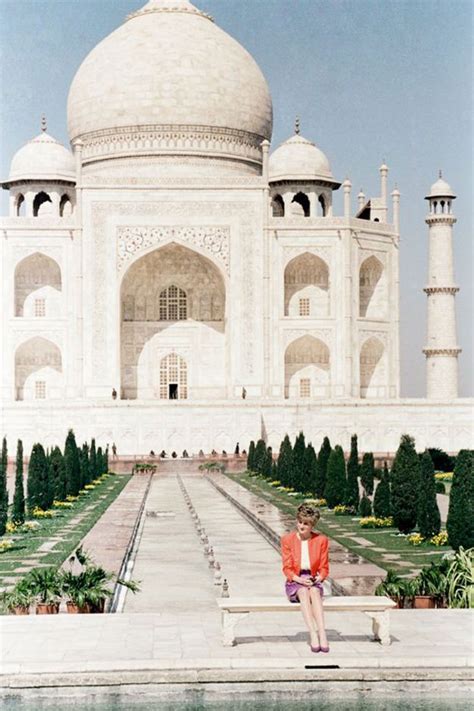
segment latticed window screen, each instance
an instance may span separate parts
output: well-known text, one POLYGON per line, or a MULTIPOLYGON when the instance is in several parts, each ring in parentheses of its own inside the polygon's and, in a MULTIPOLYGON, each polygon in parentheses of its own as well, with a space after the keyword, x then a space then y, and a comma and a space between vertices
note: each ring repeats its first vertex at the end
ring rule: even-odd
POLYGON ((304 398, 309 397, 311 396, 310 379, 308 378, 304 378, 300 379, 300 397, 304 398))
POLYGON ((35 399, 45 399, 46 397, 46 382, 44 381, 35 381, 35 399))
POLYGON ((40 299, 35 299, 35 317, 45 317, 46 313, 45 304, 45 299, 43 298, 38 298, 40 299))
POLYGON ((160 293, 159 302, 160 320, 174 321, 187 319, 187 296, 185 291, 172 284, 160 293))
POLYGON ((187 375, 187 366, 185 360, 175 353, 171 353, 160 361, 160 399, 170 399, 170 390, 169 386, 174 384, 177 385, 177 399, 187 399, 188 388, 187 375))
POLYGON ((310 314, 310 299, 308 298, 300 298, 299 301, 299 315, 302 316, 309 316, 310 314))

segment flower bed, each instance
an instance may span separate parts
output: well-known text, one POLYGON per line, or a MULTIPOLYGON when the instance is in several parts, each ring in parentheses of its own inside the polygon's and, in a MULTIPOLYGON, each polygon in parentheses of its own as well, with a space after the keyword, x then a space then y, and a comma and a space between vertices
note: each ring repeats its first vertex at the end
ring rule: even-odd
POLYGON ((361 518, 359 523, 362 528, 388 528, 393 527, 393 517, 378 518, 374 516, 367 517, 361 518))
POLYGON ((424 543, 430 543, 436 546, 448 546, 448 535, 446 531, 441 531, 440 533, 428 539, 423 538, 420 533, 416 533, 410 534, 407 538, 409 544, 414 546, 418 546, 424 543))

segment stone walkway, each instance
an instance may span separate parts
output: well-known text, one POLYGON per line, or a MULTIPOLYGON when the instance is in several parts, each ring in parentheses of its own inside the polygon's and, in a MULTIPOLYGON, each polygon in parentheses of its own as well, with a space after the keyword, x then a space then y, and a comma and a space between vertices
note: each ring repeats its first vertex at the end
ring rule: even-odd
MULTIPOLYGON (((299 612, 272 614, 251 614, 237 626, 237 647, 222 647, 220 615, 216 603, 221 588, 216 586, 176 476, 154 477, 147 500, 138 551, 132 575, 141 581, 142 593, 126 597, 124 613, 110 615, 6 616, 0 617, 0 683, 9 684, 16 674, 61 674, 87 672, 89 681, 98 674, 120 670, 249 670, 304 670, 306 665, 336 665, 343 669, 410 669, 410 674, 421 668, 465 668, 472 665, 473 616, 469 610, 395 610, 390 612, 392 644, 386 647, 372 641, 370 620, 362 613, 327 613, 326 620, 331 651, 328 655, 312 654, 307 643, 307 635, 299 612)), ((232 595, 283 595, 283 579, 279 554, 203 476, 183 476, 183 481, 220 562, 232 595)), ((128 540, 119 523, 126 522, 130 533, 146 486, 146 477, 134 477, 108 512, 93 529, 84 543, 97 560, 111 569, 116 568, 128 540)))

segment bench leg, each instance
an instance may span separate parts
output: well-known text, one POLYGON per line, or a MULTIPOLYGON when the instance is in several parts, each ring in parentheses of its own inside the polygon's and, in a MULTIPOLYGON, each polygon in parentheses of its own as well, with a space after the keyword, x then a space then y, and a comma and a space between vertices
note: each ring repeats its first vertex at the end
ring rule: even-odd
POLYGON ((389 624, 389 610, 378 612, 367 612, 368 616, 372 618, 372 625, 374 640, 380 641, 382 645, 387 645, 391 644, 389 624))
POLYGON ((248 613, 231 613, 226 610, 222 610, 222 621, 223 643, 224 646, 233 646, 236 644, 235 639, 235 627, 237 623, 242 619, 246 617, 248 613))

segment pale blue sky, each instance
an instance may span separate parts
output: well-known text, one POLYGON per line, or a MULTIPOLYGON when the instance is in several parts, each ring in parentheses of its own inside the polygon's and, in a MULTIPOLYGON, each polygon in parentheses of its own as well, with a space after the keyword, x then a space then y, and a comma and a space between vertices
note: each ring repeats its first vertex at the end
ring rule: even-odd
MULTIPOLYGON (((384 157, 390 168, 390 191, 396 181, 401 192, 401 317, 402 395, 422 397, 425 393, 425 359, 421 351, 425 341, 426 297, 422 290, 426 280, 428 241, 424 198, 440 167, 456 193, 455 260, 456 280, 461 289, 457 297, 458 339, 463 351, 460 357, 460 395, 473 394, 472 269, 473 265, 472 222, 472 0, 196 0, 197 5, 214 16, 218 24, 243 44, 255 58, 269 82, 274 102, 274 147, 291 134, 296 113, 301 117, 302 134, 314 141, 329 157, 334 175, 342 180, 348 175, 353 184, 354 199, 361 186, 367 195, 379 193, 378 167, 384 157)), ((121 23, 129 12, 143 5, 146 0, 0 0, 1 93, 0 124, 0 175, 6 178, 12 154, 25 142, 39 133, 41 113, 47 114, 49 132, 67 144, 66 103, 68 89, 77 68, 90 49, 121 23)), ((335 208, 341 212, 341 195, 337 195, 335 208)), ((2 212, 7 211, 4 195, 2 212)))

